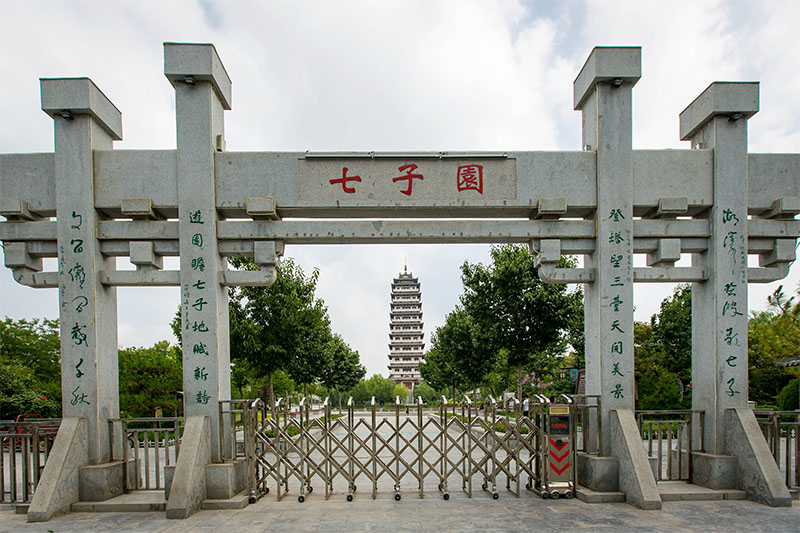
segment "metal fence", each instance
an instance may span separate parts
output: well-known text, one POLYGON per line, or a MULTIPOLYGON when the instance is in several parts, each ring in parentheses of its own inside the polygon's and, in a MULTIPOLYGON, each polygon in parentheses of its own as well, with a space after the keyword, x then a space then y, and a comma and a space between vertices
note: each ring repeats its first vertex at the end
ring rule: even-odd
POLYGON ((0 421, 0 439, 2 443, 2 452, 0 456, 0 503, 18 503, 31 501, 48 458, 62 419, 36 419, 22 422, 0 421))
POLYGON ((165 490, 165 480, 164 467, 176 464, 180 449, 181 438, 183 434, 184 417, 141 417, 139 418, 109 419, 110 445, 112 459, 123 461, 123 478, 125 482, 125 491, 140 490, 165 490), (121 458, 116 450, 115 439, 122 435, 121 458))
POLYGON ((639 428, 649 456, 656 457, 656 480, 691 480, 692 452, 703 451, 703 421, 704 411, 694 410, 636 410, 636 416, 639 428))
POLYGON ((800 443, 797 436, 800 431, 800 410, 788 411, 754 410, 756 417, 778 467, 784 475, 785 482, 788 488, 793 489, 800 488, 800 469, 798 465, 800 461, 800 443))
MULTIPOLYGON (((475 485, 498 499, 497 487, 504 484, 507 491, 518 495, 523 484, 526 488, 539 492, 547 475, 544 465, 548 453, 542 428, 547 419, 546 404, 534 402, 530 416, 523 416, 519 402, 512 400, 501 409, 492 398, 485 402, 483 411, 476 409, 469 398, 465 397, 458 408, 442 399, 437 412, 424 411, 421 399, 411 408, 396 402, 393 411, 380 411, 373 400, 367 412, 357 414, 351 398, 345 416, 333 415, 328 400, 324 402, 321 417, 312 417, 309 406, 301 400, 298 415, 291 415, 286 404, 277 403, 274 418, 265 412, 260 401, 250 402, 250 415, 238 411, 244 410, 244 403, 237 409, 224 409, 245 422, 244 435, 248 433, 247 424, 254 423, 255 445, 253 450, 251 495, 256 498, 274 489, 279 500, 295 489, 300 503, 316 488, 322 490, 326 499, 334 493, 334 485, 339 483, 348 501, 352 501, 360 484, 374 499, 379 492, 391 492, 398 501, 403 491, 409 490, 422 496, 428 492, 439 492, 444 499, 449 499, 451 489, 457 487, 471 497, 475 485)), ((570 490, 552 491, 544 496, 573 496, 574 478, 570 490)), ((250 450, 245 449, 244 456, 249 458, 250 450)))

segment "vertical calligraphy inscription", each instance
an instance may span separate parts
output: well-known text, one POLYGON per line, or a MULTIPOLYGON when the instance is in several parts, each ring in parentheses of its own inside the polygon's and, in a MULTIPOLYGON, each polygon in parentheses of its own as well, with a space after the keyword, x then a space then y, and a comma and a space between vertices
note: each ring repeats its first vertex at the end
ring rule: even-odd
POLYGON ((723 239, 722 243, 723 251, 719 258, 718 303, 720 316, 718 338, 720 388, 723 394, 732 399, 744 393, 743 387, 746 382, 745 367, 739 363, 744 359, 745 341, 747 322, 744 311, 746 307, 745 294, 747 279, 747 255, 744 223, 733 209, 722 206, 719 218, 721 223, 723 239))
POLYGON ((71 407, 91 406, 94 401, 92 387, 83 385, 84 379, 89 371, 88 366, 84 366, 84 361, 93 360, 94 343, 93 322, 90 316, 84 316, 84 308, 91 307, 93 296, 91 270, 91 264, 85 244, 91 242, 91 236, 84 222, 84 216, 80 210, 71 210, 69 218, 61 227, 62 241, 70 244, 59 246, 59 294, 61 302, 62 336, 66 333, 69 340, 62 351, 62 357, 66 366, 72 369, 63 379, 64 391, 71 407))
POLYGON ((609 264, 614 275, 609 277, 608 289, 613 296, 608 306, 613 314, 609 331, 611 364, 606 366, 605 372, 609 372, 609 376, 613 387, 609 392, 612 398, 619 400, 625 398, 626 393, 625 384, 621 380, 629 371, 623 365, 632 346, 625 346, 626 336, 621 324, 621 319, 616 316, 626 313, 628 307, 632 307, 632 302, 627 302, 622 298, 626 284, 632 283, 632 259, 630 247, 630 230, 624 229, 625 216, 621 208, 615 207, 609 213, 607 221, 611 227, 607 240, 610 250, 609 264))
POLYGON ((191 282, 183 284, 183 316, 186 341, 191 348, 191 359, 187 362, 188 372, 197 388, 188 391, 184 401, 206 406, 213 397, 204 385, 208 378, 207 366, 211 366, 210 361, 214 359, 216 342, 211 329, 207 324, 215 324, 215 318, 210 301, 214 295, 209 294, 209 281, 208 276, 211 272, 206 270, 206 265, 214 265, 214 259, 210 253, 213 247, 209 245, 209 228, 206 224, 207 217, 201 208, 188 211, 188 225, 190 229, 190 249, 193 255, 190 262, 191 282))

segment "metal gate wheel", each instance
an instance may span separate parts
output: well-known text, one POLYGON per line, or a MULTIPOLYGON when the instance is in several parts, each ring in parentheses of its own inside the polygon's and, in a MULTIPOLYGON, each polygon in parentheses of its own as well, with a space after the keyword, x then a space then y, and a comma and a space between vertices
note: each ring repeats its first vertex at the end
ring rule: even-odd
POLYGON ((303 503, 305 500, 304 496, 302 495, 301 494, 298 498, 298 502, 301 503, 303 503))
POLYGON ((495 492, 495 493, 492 494, 492 498, 496 500, 499 498, 499 494, 495 492))
POLYGON ((397 493, 398 494, 395 494, 394 498, 396 501, 400 501, 401 499, 401 494, 397 493))
POLYGON ((450 495, 448 493, 444 493, 443 495, 443 499, 446 501, 449 500, 450 495))
POLYGON ((347 500, 348 502, 352 502, 353 500, 353 496, 352 494, 348 494, 347 496, 347 500))
POLYGON ((312 486, 308 486, 307 489, 308 493, 312 493, 313 492, 313 488, 312 486))

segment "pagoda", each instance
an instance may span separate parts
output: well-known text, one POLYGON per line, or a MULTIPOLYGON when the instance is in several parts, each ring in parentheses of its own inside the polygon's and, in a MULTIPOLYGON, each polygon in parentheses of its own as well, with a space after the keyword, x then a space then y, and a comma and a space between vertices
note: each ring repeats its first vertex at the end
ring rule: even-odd
POLYGON ((389 379, 408 388, 413 392, 415 386, 422 382, 419 367, 420 363, 424 362, 423 355, 424 347, 420 282, 407 269, 407 264, 398 277, 393 279, 391 290, 389 346, 389 379))

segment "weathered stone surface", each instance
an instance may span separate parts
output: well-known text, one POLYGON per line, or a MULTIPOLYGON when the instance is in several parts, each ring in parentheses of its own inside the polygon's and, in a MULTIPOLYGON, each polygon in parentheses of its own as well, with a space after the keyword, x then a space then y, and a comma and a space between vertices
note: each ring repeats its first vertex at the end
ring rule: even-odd
POLYGON ((242 459, 231 462, 210 464, 206 466, 206 490, 208 499, 230 499, 244 488, 244 469, 245 463, 242 459))
POLYGON ((28 522, 41 522, 46 521, 58 514, 69 512, 71 504, 79 500, 79 468, 89 462, 88 449, 86 445, 87 435, 87 423, 84 418, 63 418, 57 435, 27 514, 28 522))
POLYGON ((774 507, 792 507, 791 497, 762 433, 752 410, 747 408, 737 408, 727 410, 725 422, 726 426, 726 441, 728 452, 738 458, 738 488, 745 491, 749 499, 774 507))
POLYGON ((651 510, 661 509, 662 505, 655 479, 647 456, 642 445, 641 437, 632 411, 619 409, 611 412, 611 421, 610 436, 613 453, 619 459, 619 489, 625 493, 627 502, 642 509, 651 510))
POLYGON ((186 420, 180 453, 172 481, 166 510, 167 518, 183 519, 188 517, 199 509, 207 494, 206 485, 206 466, 211 460, 210 423, 208 416, 187 416, 186 420))
POLYGON ((603 457, 581 453, 577 453, 578 481, 579 484, 599 493, 610 492, 615 492, 619 490, 619 466, 617 457, 603 457))
MULTIPOLYGON (((97 465, 86 465, 79 468, 80 502, 103 501, 124 494, 123 475, 123 461, 116 461, 97 465)), ((136 470, 136 462, 132 457, 128 462, 128 476, 131 481, 135 480, 136 470)))
MULTIPOLYGON (((181 315, 183 326, 183 388, 185 395, 185 413, 189 416, 209 416, 210 422, 212 459, 216 462, 223 461, 222 450, 230 448, 221 443, 218 401, 230 399, 230 375, 228 291, 221 283, 227 262, 220 256, 217 223, 220 218, 216 209, 215 138, 224 136, 224 109, 229 107, 229 80, 213 46, 167 43, 164 48, 165 74, 175 86, 177 141, 176 157, 180 254, 181 315), (188 85, 181 81, 187 76, 194 76, 194 81, 188 85)), ((225 430, 221 439, 229 442, 230 434, 225 430)))
POLYGON ((737 488, 737 458, 730 455, 720 455, 697 452, 692 452, 692 482, 699 485, 713 489, 724 490, 737 488))

